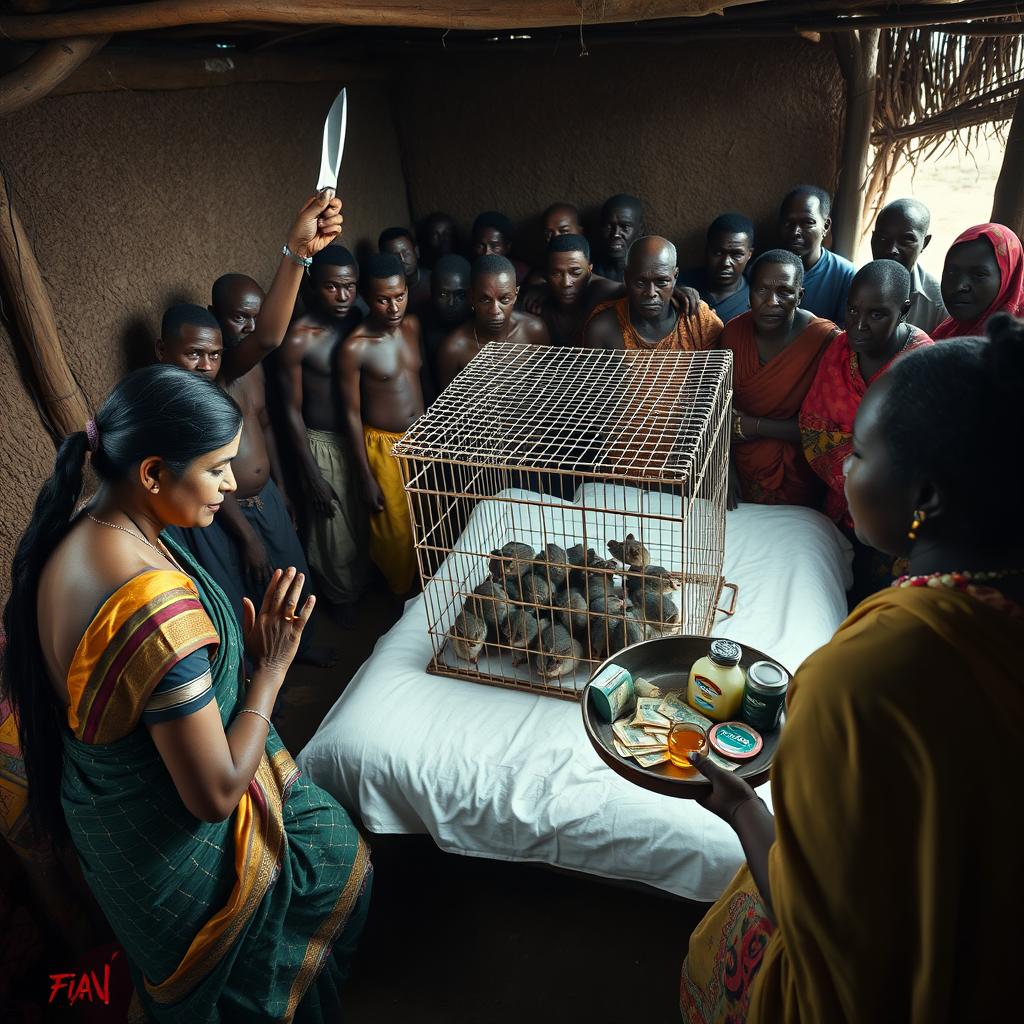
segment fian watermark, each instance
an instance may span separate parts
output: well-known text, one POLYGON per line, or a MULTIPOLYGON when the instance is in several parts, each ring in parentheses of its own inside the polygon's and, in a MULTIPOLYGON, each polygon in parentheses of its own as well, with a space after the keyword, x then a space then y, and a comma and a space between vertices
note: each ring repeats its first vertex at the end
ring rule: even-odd
POLYGON ((91 970, 79 973, 69 972, 52 973, 49 975, 51 986, 48 1003, 53 1004, 56 1000, 70 1006, 80 1002, 99 1002, 109 1006, 110 998, 110 986, 111 964, 118 955, 116 950, 112 955, 110 961, 105 964, 100 975, 91 970))

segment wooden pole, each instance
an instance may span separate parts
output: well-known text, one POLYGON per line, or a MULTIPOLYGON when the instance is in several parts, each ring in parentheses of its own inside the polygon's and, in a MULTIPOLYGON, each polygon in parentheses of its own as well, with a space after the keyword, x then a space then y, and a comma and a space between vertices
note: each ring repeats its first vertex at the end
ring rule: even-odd
POLYGON ((995 187, 991 220, 1009 227, 1020 237, 1024 234, 1024 101, 1022 92, 1018 97, 1008 136, 999 176, 995 187))
POLYGON ((94 53, 105 45, 110 36, 89 36, 56 40, 44 45, 21 65, 0 79, 0 117, 8 115, 29 105, 49 94, 94 53))
POLYGON ((865 196, 877 83, 877 65, 880 33, 878 29, 861 29, 848 35, 848 41, 853 50, 840 62, 847 88, 844 128, 841 152, 839 188, 832 219, 832 250, 850 259, 854 258, 860 239, 861 220, 865 196))
POLYGON ((75 431, 83 430, 91 413, 86 399, 66 360, 57 330, 55 317, 37 261, 20 219, 10 202, 8 182, 0 172, 0 282, 12 315, 12 339, 26 361, 34 379, 34 393, 45 423, 56 441, 75 431))

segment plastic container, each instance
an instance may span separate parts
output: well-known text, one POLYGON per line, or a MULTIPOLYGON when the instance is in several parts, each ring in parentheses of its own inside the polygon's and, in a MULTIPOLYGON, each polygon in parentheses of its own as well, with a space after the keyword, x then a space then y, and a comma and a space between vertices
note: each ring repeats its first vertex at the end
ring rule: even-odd
POLYGON ((763 739, 757 730, 746 723, 737 721, 718 723, 710 730, 709 741, 712 749, 722 756, 735 761, 751 760, 758 755, 763 747, 763 739))
POLYGON ((745 672, 738 664, 742 656, 742 647, 733 641, 724 639, 711 640, 709 654, 694 663, 690 672, 687 690, 687 704, 716 721, 725 721, 736 718, 743 700, 746 680, 745 672))

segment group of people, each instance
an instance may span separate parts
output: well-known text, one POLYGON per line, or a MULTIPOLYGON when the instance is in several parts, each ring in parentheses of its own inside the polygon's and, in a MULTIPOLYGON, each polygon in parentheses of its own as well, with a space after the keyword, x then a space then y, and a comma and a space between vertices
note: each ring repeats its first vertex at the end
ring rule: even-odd
MULTIPOLYGON (((913 199, 894 200, 880 212, 871 237, 873 261, 860 268, 823 246, 831 226, 831 197, 818 186, 796 186, 779 204, 778 247, 756 254, 751 219, 735 212, 716 216, 707 229, 703 265, 681 270, 673 243, 646 231, 643 201, 622 193, 605 201, 591 247, 575 205, 555 202, 541 216, 546 262, 535 269, 515 258, 513 224, 499 211, 482 212, 474 221, 465 257, 457 253, 454 219, 434 213, 416 231, 396 225, 380 232, 377 251, 362 267, 346 247, 332 243, 313 256, 303 288, 276 277, 266 295, 254 279, 234 272, 215 281, 209 307, 175 306, 165 313, 156 358, 215 378, 241 403, 246 424, 235 470, 238 487, 211 528, 176 534, 227 594, 241 622, 242 597, 258 601, 273 567, 312 565, 319 597, 332 605, 343 625, 367 583, 369 564, 376 564, 394 594, 406 595, 417 579, 412 527, 398 465, 390 454, 395 441, 487 344, 550 344, 639 351, 730 349, 735 357, 729 507, 739 501, 810 506, 825 511, 855 546, 855 579, 850 606, 891 580, 899 566, 857 539, 844 496, 844 466, 850 455, 853 418, 868 385, 904 355, 937 339, 978 333, 991 314, 1024 310, 1024 256, 1014 232, 995 223, 972 228, 954 242, 938 279, 919 261, 930 241, 928 209, 913 199), (305 552, 290 524, 302 524, 305 552), (259 365, 269 355, 270 381, 259 365)), ((304 642, 299 658, 329 664, 333 653, 304 642)))
POLYGON ((904 199, 883 209, 871 235, 874 260, 859 270, 821 245, 830 228, 828 194, 800 186, 781 203, 778 247, 756 257, 751 221, 728 213, 711 222, 703 267, 681 274, 672 242, 645 232, 643 203, 626 195, 607 201, 592 252, 573 205, 557 203, 543 214, 547 261, 537 271, 513 260, 511 225, 499 213, 482 214, 474 225, 469 260, 455 253, 451 218, 431 217, 419 242, 406 228, 387 229, 363 268, 340 243, 341 205, 330 191, 311 197, 294 222, 269 290, 236 272, 215 281, 209 306, 176 305, 164 313, 153 365, 127 375, 82 430, 65 438, 17 550, 6 608, 4 686, 17 715, 34 822, 43 834, 71 842, 89 885, 126 951, 141 1006, 157 1021, 339 1020, 339 994, 368 906, 372 874, 365 843, 343 807, 300 775, 271 722, 276 699, 294 657, 329 658, 303 645, 316 597, 345 609, 365 587, 368 555, 397 595, 414 586, 412 532, 391 445, 486 344, 521 342, 643 351, 730 348, 734 354, 733 494, 747 501, 819 505, 867 552, 907 567, 894 586, 869 596, 795 676, 773 776, 775 818, 744 782, 704 757, 694 761, 713 784, 705 805, 737 831, 748 862, 693 936, 680 987, 685 1021, 999 1020, 1014 954, 998 927, 1022 908, 1000 822, 1012 800, 1024 709, 1019 669, 1024 631, 1024 549, 1004 516, 1024 499, 1019 476, 1006 473, 1024 375, 1024 327, 1006 315, 1024 310, 1021 242, 1005 227, 983 224, 956 239, 937 281, 918 264, 929 240, 927 210, 904 199), (986 733, 985 752, 975 756, 952 725, 965 705, 986 733), (87 459, 102 486, 81 506, 87 459), (985 783, 971 767, 984 756, 985 783))

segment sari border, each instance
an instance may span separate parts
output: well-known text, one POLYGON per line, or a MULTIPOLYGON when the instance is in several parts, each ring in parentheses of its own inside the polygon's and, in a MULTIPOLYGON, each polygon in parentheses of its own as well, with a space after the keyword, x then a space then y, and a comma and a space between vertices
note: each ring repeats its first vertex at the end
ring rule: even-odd
POLYGON ((357 831, 357 850, 349 876, 335 905, 318 927, 311 938, 291 988, 283 1020, 287 1024, 292 1021, 299 1005, 322 968, 332 945, 347 922, 358 898, 363 890, 370 865, 368 845, 357 831))
POLYGON ((212 973, 235 944, 270 889, 277 873, 284 842, 283 810, 272 765, 264 752, 254 778, 239 804, 235 830, 237 879, 227 903, 207 921, 196 935, 178 966, 167 978, 156 984, 145 978, 146 994, 158 1005, 173 1004, 185 998, 212 973), (239 848, 245 852, 239 857, 239 848))
MULTIPOLYGON (((147 610, 149 614, 123 637, 113 660, 109 662, 105 675, 94 674, 87 685, 79 704, 79 708, 93 691, 84 722, 80 725, 81 739, 87 743, 95 742, 111 703, 118 681, 132 660, 149 644, 158 642, 157 636, 164 636, 162 627, 175 620, 184 621, 195 619, 196 628, 186 643, 169 647, 166 653, 152 668, 151 677, 137 695, 140 715, 156 686, 170 668, 196 650, 219 642, 215 633, 204 625, 210 620, 196 597, 182 598, 175 597, 158 609, 140 609, 140 613, 147 610)), ((130 619, 118 633, 128 630, 133 625, 130 619)))

